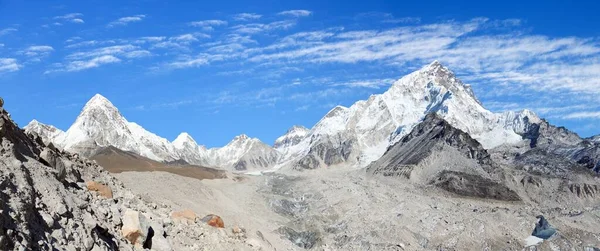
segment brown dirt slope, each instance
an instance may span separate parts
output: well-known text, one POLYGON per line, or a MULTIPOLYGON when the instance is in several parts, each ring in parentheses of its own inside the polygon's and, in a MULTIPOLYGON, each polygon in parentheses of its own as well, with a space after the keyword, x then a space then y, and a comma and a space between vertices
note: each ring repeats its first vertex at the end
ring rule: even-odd
POLYGON ((121 150, 114 147, 106 147, 96 152, 90 159, 94 160, 106 170, 112 173, 117 173, 133 171, 140 172, 147 172, 158 171, 167 172, 187 177, 199 179, 217 179, 226 178, 226 173, 227 172, 207 167, 188 165, 171 165, 152 160, 133 153, 121 150))

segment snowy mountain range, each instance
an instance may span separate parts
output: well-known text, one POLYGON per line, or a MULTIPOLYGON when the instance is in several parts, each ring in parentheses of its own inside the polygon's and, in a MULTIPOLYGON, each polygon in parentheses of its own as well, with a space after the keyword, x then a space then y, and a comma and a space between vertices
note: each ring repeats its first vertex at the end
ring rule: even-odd
POLYGON ((284 150, 287 157, 293 159, 289 162, 296 169, 310 169, 343 163, 363 167, 382 156, 386 149, 405 135, 429 113, 436 113, 455 127, 464 131, 480 142, 487 149, 504 144, 512 144, 522 140, 521 134, 529 124, 540 120, 533 112, 526 110, 518 112, 493 113, 485 109, 479 100, 475 97, 471 88, 457 79, 454 73, 436 61, 408 75, 395 82, 390 89, 380 95, 373 95, 367 100, 359 101, 349 107, 338 106, 333 109, 312 128, 301 142, 284 150))
POLYGON ((467 133, 488 149, 504 144, 513 144, 523 140, 522 134, 529 124, 539 122, 540 118, 530 111, 495 113, 486 110, 475 96, 469 85, 464 84, 448 69, 436 61, 395 82, 384 94, 370 96, 368 100, 361 100, 349 107, 337 106, 331 110, 311 129, 299 126, 292 127, 282 136, 277 139, 272 147, 255 138, 242 135, 236 137, 224 147, 208 149, 199 144, 187 133, 180 134, 173 142, 149 132, 139 125, 128 121, 109 100, 98 94, 87 103, 73 125, 65 132, 34 120, 25 127, 27 131, 35 132, 43 138, 67 150, 93 156, 94 149, 107 146, 113 146, 122 150, 129 151, 154 160, 168 162, 182 160, 193 164, 239 170, 246 170, 288 167, 299 169, 309 169, 344 164, 363 167, 382 156, 386 149, 408 133, 430 113, 436 113, 453 126, 467 133))
POLYGON ((182 133, 172 142, 148 131, 139 125, 128 121, 110 101, 98 93, 88 101, 71 127, 65 132, 51 126, 43 124, 35 120, 29 123, 24 129, 29 132, 34 132, 41 136, 43 140, 50 142, 68 151, 76 152, 88 157, 93 156, 97 150, 108 146, 112 146, 122 150, 132 152, 156 161, 167 162, 173 162, 183 160, 191 164, 242 170, 260 168, 264 169, 275 164, 279 157, 279 153, 259 140, 242 135, 235 137, 226 147, 209 149, 200 145, 187 133, 182 133))

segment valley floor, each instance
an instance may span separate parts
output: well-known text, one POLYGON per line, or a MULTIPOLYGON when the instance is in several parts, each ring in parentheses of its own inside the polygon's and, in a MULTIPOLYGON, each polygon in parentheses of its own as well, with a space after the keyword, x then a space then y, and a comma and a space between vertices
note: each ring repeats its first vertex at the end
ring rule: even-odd
POLYGON ((306 247, 315 250, 523 250, 526 238, 531 234, 536 222, 536 216, 542 214, 559 230, 559 235, 539 246, 540 250, 552 250, 557 247, 571 247, 575 250, 581 250, 585 247, 600 247, 600 207, 589 207, 537 208, 525 202, 505 202, 465 198, 459 198, 432 187, 415 185, 399 178, 374 177, 367 175, 364 170, 348 169, 322 169, 301 173, 281 174, 275 173, 262 176, 245 176, 239 179, 200 180, 164 172, 123 172, 115 175, 130 189, 152 201, 168 204, 176 208, 190 208, 200 215, 215 213, 224 219, 226 227, 241 226, 248 231, 248 238, 265 239, 264 250, 301 250, 306 247))

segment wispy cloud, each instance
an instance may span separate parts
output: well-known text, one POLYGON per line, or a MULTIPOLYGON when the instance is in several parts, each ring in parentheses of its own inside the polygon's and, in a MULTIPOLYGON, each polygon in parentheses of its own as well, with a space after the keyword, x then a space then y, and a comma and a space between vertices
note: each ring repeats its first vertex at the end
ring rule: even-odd
POLYGON ((29 57, 41 57, 49 55, 54 49, 53 47, 46 45, 39 45, 35 46, 31 46, 29 47, 24 51, 23 50, 23 54, 29 57))
POLYGON ((353 88, 364 88, 379 89, 383 87, 387 87, 391 85, 391 84, 397 80, 394 79, 363 79, 365 80, 360 80, 344 81, 336 83, 331 84, 331 86, 341 86, 353 88))
POLYGON ((265 24, 259 23, 255 23, 238 25, 231 27, 236 33, 245 34, 253 34, 265 32, 269 31, 274 30, 288 29, 296 25, 296 21, 292 20, 284 20, 282 21, 277 21, 265 24))
POLYGON ((0 74, 8 72, 14 72, 20 70, 22 66, 21 66, 15 58, 0 58, 0 74))
MULTIPOLYGON (((85 23, 83 19, 82 20, 83 14, 81 13, 70 13, 60 16, 55 16, 54 19, 57 20, 65 22, 77 23, 82 24, 80 23, 85 23)), ((55 22, 54 25, 61 25, 63 24, 59 22, 55 22)))
POLYGON ((391 23, 398 24, 415 23, 419 23, 421 22, 421 18, 417 17, 410 17, 394 18, 393 17, 386 19, 382 20, 383 23, 391 23))
POLYGON ((142 14, 138 15, 132 16, 129 16, 120 18, 108 24, 107 27, 124 26, 130 23, 135 22, 139 22, 143 20, 146 16, 142 14))
POLYGON ((233 16, 233 19, 239 21, 243 21, 256 20, 261 18, 262 16, 262 15, 254 13, 240 13, 233 16))
POLYGON ((591 118, 596 119, 600 119, 600 111, 587 111, 585 112, 581 112, 571 113, 564 116, 563 115, 563 119, 589 119, 591 118))
POLYGON ((303 17, 308 16, 312 14, 312 12, 307 10, 287 10, 289 11, 284 11, 277 13, 277 15, 286 16, 299 17, 303 17))
POLYGON ((112 64, 121 62, 121 59, 118 58, 111 55, 105 55, 91 58, 83 60, 79 60, 71 61, 65 64, 60 64, 56 65, 56 68, 48 70, 44 73, 47 74, 57 72, 75 72, 84 70, 99 67, 108 64, 112 64))
POLYGON ((294 110, 297 111, 307 111, 310 107, 310 105, 303 105, 298 107, 294 110))
POLYGON ((228 22, 223 20, 204 20, 202 21, 196 21, 188 23, 188 25, 195 27, 199 27, 206 31, 210 31, 214 30, 214 27, 221 26, 227 26, 228 24, 228 22))
POLYGON ((5 29, 1 29, 0 32, 0 36, 6 35, 10 33, 18 31, 18 29, 14 28, 3 28, 5 29))

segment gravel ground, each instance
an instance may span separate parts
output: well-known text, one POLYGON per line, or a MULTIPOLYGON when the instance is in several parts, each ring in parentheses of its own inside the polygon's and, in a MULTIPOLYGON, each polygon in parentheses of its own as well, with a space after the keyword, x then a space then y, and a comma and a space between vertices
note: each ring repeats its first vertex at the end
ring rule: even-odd
POLYGON ((276 173, 263 176, 248 176, 240 181, 230 180, 198 180, 162 172, 125 172, 116 175, 128 188, 157 203, 166 203, 175 208, 190 208, 200 215, 213 213, 222 216, 227 226, 239 225, 247 229, 250 238, 259 239, 261 234, 270 245, 278 250, 301 250, 306 247, 315 250, 522 250, 536 223, 536 216, 542 214, 560 231, 558 235, 538 246, 538 250, 553 250, 558 247, 562 250, 581 250, 586 246, 600 247, 600 208, 588 205, 574 204, 557 207, 538 208, 534 202, 506 202, 458 197, 430 186, 419 185, 397 177, 379 177, 367 175, 365 171, 347 168, 335 168, 302 172, 276 173))

